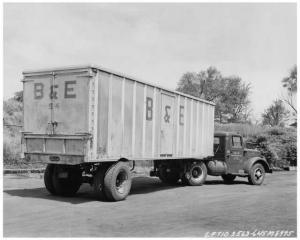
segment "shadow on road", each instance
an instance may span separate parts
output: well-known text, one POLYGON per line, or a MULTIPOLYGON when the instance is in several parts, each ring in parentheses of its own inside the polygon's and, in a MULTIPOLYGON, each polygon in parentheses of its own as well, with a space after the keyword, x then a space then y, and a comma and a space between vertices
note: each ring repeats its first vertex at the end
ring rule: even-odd
MULTIPOLYGON (((50 200, 57 201, 67 202, 73 204, 79 204, 88 202, 93 201, 97 201, 94 195, 92 187, 88 184, 83 184, 77 194, 73 197, 68 197, 56 196, 52 195, 43 187, 39 188, 23 189, 16 189, 4 190, 4 193, 14 196, 29 198, 37 198, 50 200)), ((157 178, 148 177, 144 176, 133 177, 132 187, 129 195, 153 193, 152 192, 168 190, 174 188, 186 187, 180 183, 173 185, 168 185, 163 183, 157 178)), ((223 180, 208 180, 204 185, 215 185, 224 184, 223 180)), ((235 181, 231 184, 249 184, 245 181, 235 181)))

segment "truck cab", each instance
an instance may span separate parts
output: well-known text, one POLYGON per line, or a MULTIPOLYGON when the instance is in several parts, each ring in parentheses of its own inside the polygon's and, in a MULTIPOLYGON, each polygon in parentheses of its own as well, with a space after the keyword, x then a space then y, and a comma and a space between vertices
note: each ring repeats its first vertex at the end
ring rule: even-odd
POLYGON ((248 177, 250 184, 259 185, 263 183, 265 175, 265 173, 271 173, 272 171, 269 165, 264 157, 260 153, 258 150, 250 149, 246 148, 244 140, 242 136, 236 133, 230 132, 215 132, 214 137, 214 155, 213 159, 207 162, 207 166, 208 174, 216 176, 221 175, 225 182, 232 182, 236 176, 244 177, 248 177))

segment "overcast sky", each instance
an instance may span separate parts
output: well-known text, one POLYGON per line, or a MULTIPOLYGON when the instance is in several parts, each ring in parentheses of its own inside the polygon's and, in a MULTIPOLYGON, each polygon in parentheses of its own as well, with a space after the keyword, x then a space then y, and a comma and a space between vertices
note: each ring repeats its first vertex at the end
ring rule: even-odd
POLYGON ((80 3, 64 4, 57 3, 19 4, 12 4, 4 3, 4 99, 12 96, 14 92, 22 89, 21 79, 23 70, 58 66, 79 65, 90 63, 102 66, 134 76, 139 79, 158 84, 175 90, 178 81, 184 72, 203 70, 210 66, 215 66, 224 76, 238 75, 246 82, 252 84, 251 101, 255 116, 259 116, 266 107, 283 92, 280 80, 287 75, 290 69, 296 62, 297 53, 296 34, 296 3, 255 3, 251 4, 239 3, 195 3, 189 4, 181 3, 123 4, 113 3, 109 4, 97 3, 84 4, 80 3))

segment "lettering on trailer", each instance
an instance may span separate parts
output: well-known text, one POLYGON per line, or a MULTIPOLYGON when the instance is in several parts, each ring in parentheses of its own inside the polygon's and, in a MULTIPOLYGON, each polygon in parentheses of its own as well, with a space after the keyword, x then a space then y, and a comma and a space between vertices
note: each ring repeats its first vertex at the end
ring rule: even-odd
MULTIPOLYGON (((146 100, 146 120, 151 121, 152 121, 153 117, 153 99, 151 97, 147 97, 146 100)), ((167 105, 165 106, 165 110, 164 121, 167 123, 169 123, 171 117, 169 111, 171 110, 171 106, 167 105)), ((181 105, 180 107, 179 114, 179 123, 180 125, 184 125, 184 106, 181 105)))
POLYGON ((164 121, 167 123, 171 122, 170 121, 170 116, 171 118, 169 111, 171 108, 171 106, 167 105, 165 106, 165 110, 164 121))
POLYGON ((152 120, 153 112, 153 102, 152 98, 148 97, 146 99, 146 120, 152 121, 150 120, 152 120))
MULTIPOLYGON (((74 88, 76 84, 76 81, 74 80, 72 81, 65 81, 64 86, 64 98, 76 98, 75 90, 74 88)), ((34 99, 42 99, 44 96, 44 84, 42 83, 34 83, 34 99)), ((57 99, 58 97, 58 93, 57 91, 59 87, 58 85, 51 85, 50 87, 50 91, 49 98, 52 99, 57 99)), ((151 115, 152 117, 152 114, 151 115)))

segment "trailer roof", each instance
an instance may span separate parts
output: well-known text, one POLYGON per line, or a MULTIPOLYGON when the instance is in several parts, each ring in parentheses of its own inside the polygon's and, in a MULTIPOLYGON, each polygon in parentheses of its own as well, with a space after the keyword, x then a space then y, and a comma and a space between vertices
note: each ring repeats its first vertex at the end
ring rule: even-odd
POLYGON ((24 70, 23 73, 24 76, 37 75, 53 74, 53 72, 59 72, 76 70, 85 69, 97 69, 100 71, 115 75, 121 77, 125 78, 138 82, 143 83, 150 86, 158 88, 183 96, 190 98, 215 106, 215 103, 199 98, 177 91, 173 90, 145 81, 137 79, 136 78, 120 72, 108 69, 104 67, 96 65, 90 64, 86 65, 72 66, 61 67, 49 68, 33 70, 24 70))

